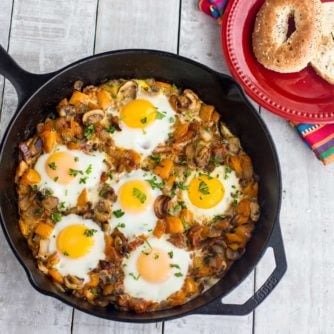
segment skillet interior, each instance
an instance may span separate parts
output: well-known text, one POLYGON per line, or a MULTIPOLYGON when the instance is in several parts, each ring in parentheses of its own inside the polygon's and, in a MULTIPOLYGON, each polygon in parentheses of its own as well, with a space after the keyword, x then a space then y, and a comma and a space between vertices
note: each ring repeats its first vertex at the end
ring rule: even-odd
POLYGON ((273 227, 277 222, 280 205, 281 188, 280 173, 276 153, 267 130, 255 111, 247 101, 240 89, 231 78, 218 74, 203 66, 184 58, 164 53, 148 51, 118 51, 104 54, 89 58, 70 66, 55 76, 37 92, 30 99, 17 113, 6 133, 2 143, 0 161, 0 205, 2 222, 7 234, 6 236, 18 258, 25 268, 34 287, 41 292, 55 297, 81 310, 97 316, 120 321, 158 321, 177 317, 193 311, 217 298, 225 295, 238 285, 255 266, 265 249, 273 227), (173 309, 140 315, 116 311, 112 308, 98 308, 73 297, 59 293, 53 285, 36 267, 25 240, 19 231, 17 223, 18 218, 14 180, 18 152, 17 147, 19 143, 33 134, 37 123, 45 119, 46 115, 60 99, 71 94, 74 80, 81 80, 86 84, 96 84, 108 78, 147 78, 153 77, 159 80, 172 82, 178 86, 194 90, 205 103, 214 104, 229 127, 240 139, 244 148, 253 160, 254 168, 260 179, 259 201, 262 208, 261 217, 254 234, 247 246, 245 255, 233 265, 225 277, 217 284, 202 295, 185 305, 173 309))

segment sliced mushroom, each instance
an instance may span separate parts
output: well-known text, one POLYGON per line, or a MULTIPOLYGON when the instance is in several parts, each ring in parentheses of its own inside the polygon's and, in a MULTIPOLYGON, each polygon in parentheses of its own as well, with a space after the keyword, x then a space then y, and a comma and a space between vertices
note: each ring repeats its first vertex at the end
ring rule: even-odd
POLYGON ((80 80, 78 80, 74 82, 73 88, 78 91, 81 91, 83 87, 84 83, 80 80))
POLYGON ((106 221, 111 217, 112 213, 112 206, 110 201, 104 199, 100 199, 102 200, 99 200, 95 207, 94 214, 95 218, 99 221, 103 222, 106 221))
POLYGON ((58 108, 58 113, 60 117, 73 116, 75 116, 77 113, 77 108, 74 106, 69 105, 65 105, 58 108))
POLYGON ((154 211, 156 216, 160 219, 162 219, 166 217, 168 213, 169 207, 170 209, 170 203, 171 199, 169 196, 163 195, 161 195, 157 197, 154 203, 154 211))
POLYGON ((211 154, 209 147, 199 145, 196 150, 195 159, 196 165, 201 168, 206 168, 210 160, 211 154))
POLYGON ((220 128, 219 126, 220 133, 222 137, 228 139, 232 137, 234 137, 232 133, 230 131, 224 124, 223 122, 220 122, 220 128))
POLYGON ((115 202, 117 198, 117 196, 113 188, 107 184, 105 183, 99 193, 100 196, 105 199, 109 200, 113 202, 115 202))
POLYGON ((87 125, 88 124, 95 124, 103 120, 105 116, 105 114, 103 110, 99 109, 93 109, 95 110, 91 110, 85 113, 82 118, 83 123, 87 125))
POLYGON ((255 222, 259 220, 260 214, 260 207, 258 203, 254 201, 252 201, 250 205, 250 218, 255 222))
POLYGON ((243 252, 242 250, 237 250, 235 251, 229 248, 227 248, 226 251, 226 258, 232 261, 234 261, 238 259, 242 256, 243 252))
POLYGON ((48 269, 45 265, 40 259, 37 264, 39 270, 43 273, 47 275, 48 273, 48 269))
POLYGON ((198 113, 201 107, 201 102, 197 95, 191 90, 189 89, 185 89, 183 93, 183 94, 190 102, 188 106, 188 109, 196 113, 198 113))
POLYGON ((228 139, 228 148, 231 153, 236 154, 240 151, 241 146, 240 145, 240 140, 236 137, 232 137, 228 139))
POLYGON ((132 80, 128 80, 130 81, 126 81, 119 89, 117 95, 117 99, 125 103, 130 101, 136 98, 137 94, 138 86, 136 82, 132 80))
POLYGON ((207 129, 201 128, 200 129, 199 134, 200 132, 200 137, 203 141, 208 142, 210 142, 212 138, 212 134, 209 128, 207 131, 207 129))
POLYGON ((67 275, 64 279, 64 283, 66 287, 70 289, 77 290, 82 289, 84 285, 84 280, 77 277, 73 275, 67 275))
POLYGON ((58 206, 59 200, 57 197, 52 196, 48 196, 42 200, 42 205, 46 210, 50 210, 54 209, 58 206))

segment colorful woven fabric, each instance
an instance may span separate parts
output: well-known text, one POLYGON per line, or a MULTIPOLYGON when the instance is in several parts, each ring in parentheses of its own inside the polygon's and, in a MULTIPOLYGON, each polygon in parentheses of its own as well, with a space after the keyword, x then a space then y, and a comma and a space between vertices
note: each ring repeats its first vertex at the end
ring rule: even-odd
MULTIPOLYGON (((298 132, 301 137, 304 141, 313 151, 318 159, 322 161, 325 164, 327 164, 334 161, 334 124, 325 124, 321 125, 317 124, 307 124, 297 123, 289 122, 298 132)), ((220 25, 223 17, 223 13, 227 4, 228 0, 199 0, 199 9, 208 15, 216 19, 220 25)))

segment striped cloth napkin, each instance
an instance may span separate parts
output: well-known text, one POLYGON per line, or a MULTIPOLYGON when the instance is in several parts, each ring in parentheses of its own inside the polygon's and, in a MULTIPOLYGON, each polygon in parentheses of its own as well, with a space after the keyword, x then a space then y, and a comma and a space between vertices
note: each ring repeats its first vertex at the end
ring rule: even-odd
MULTIPOLYGON (((313 151, 318 159, 325 165, 330 163, 334 161, 334 124, 307 124, 290 122, 291 126, 293 126, 298 132, 300 136, 304 141, 313 151)), ((199 9, 208 15, 216 19, 220 24, 223 17, 223 13, 228 1, 229 0, 199 0, 199 9)))

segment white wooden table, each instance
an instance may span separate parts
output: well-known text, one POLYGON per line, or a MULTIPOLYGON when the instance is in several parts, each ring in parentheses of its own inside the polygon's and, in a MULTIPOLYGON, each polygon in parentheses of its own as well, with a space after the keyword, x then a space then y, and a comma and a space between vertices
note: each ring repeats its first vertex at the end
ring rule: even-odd
MULTIPOLYGON (((204 316, 191 316, 165 323, 147 324, 128 324, 102 320, 74 310, 52 298, 37 293, 29 284, 24 272, 12 254, 1 232, 0 235, 0 333, 13 334, 48 333, 143 333, 147 334, 168 333, 178 334, 199 333, 236 333, 240 334, 261 333, 334 333, 334 214, 334 165, 323 167, 284 120, 278 118, 259 108, 260 113, 267 124, 276 143, 281 163, 283 178, 283 202, 281 214, 281 221, 288 261, 288 271, 283 280, 265 302, 252 314, 242 317, 204 316)), ((228 72, 223 58, 219 41, 219 26, 197 10, 197 0, 0 0, 0 42, 25 69, 39 73, 52 71, 83 57, 108 50, 127 48, 149 48, 170 51, 199 61, 221 72, 228 72)), ((258 266, 243 284, 225 300, 231 302, 244 302, 264 281, 275 265, 269 250, 258 266)), ((0 77, 1 130, 5 128, 16 108, 16 95, 11 85, 0 77)))

